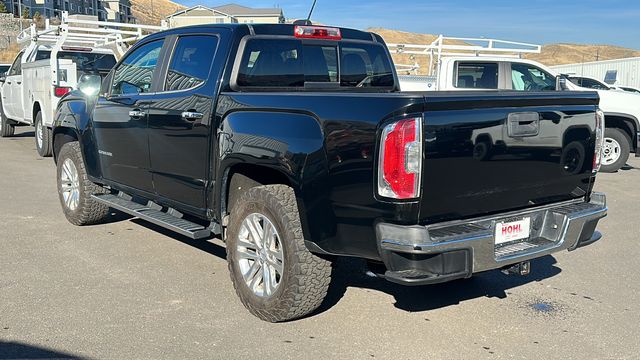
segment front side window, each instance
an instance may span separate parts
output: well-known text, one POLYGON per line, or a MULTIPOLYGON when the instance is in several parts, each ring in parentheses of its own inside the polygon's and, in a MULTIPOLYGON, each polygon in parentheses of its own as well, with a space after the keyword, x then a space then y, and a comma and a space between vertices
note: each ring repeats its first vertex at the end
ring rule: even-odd
POLYGON ((571 76, 570 81, 579 86, 592 89, 601 90, 609 90, 609 88, 603 84, 597 81, 587 78, 578 77, 576 78, 572 77, 571 76))
POLYGON ((218 41, 217 37, 202 35, 195 35, 193 36, 185 36, 178 39, 168 71, 166 80, 164 90, 170 91, 183 90, 196 87, 204 83, 208 77, 216 50, 218 41))
POLYGON ((342 88, 350 87, 371 88, 392 88, 395 82, 389 60, 383 47, 378 44, 341 42, 334 45, 323 43, 304 43, 297 39, 286 40, 257 38, 247 41, 241 61, 236 83, 242 87, 278 87, 282 88, 301 87, 322 83, 342 88))
POLYGON ((154 73, 163 44, 164 40, 157 40, 146 44, 138 48, 128 55, 118 66, 115 70, 111 91, 113 95, 146 93, 150 92, 154 73))
POLYGON ((476 89, 498 89, 498 63, 459 63, 457 67, 456 88, 476 89))
POLYGON ((21 59, 23 54, 24 53, 20 52, 12 64, 10 70, 8 74, 8 76, 19 75, 21 74, 21 59))
POLYGON ((556 90, 556 78, 548 73, 534 66, 525 64, 511 64, 512 74, 512 89, 518 91, 552 91, 556 90))

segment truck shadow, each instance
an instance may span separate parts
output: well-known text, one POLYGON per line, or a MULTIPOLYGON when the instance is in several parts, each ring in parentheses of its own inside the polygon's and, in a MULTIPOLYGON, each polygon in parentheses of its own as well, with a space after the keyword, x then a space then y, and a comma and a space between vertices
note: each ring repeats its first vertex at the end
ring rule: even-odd
POLYGON ((365 262, 357 259, 349 258, 342 258, 337 261, 334 267, 331 286, 327 297, 315 314, 318 314, 328 310, 339 302, 349 287, 363 288, 383 292, 395 298, 395 307, 408 312, 421 312, 455 305, 467 300, 484 297, 505 299, 508 295, 508 290, 533 282, 538 282, 555 276, 561 272, 560 268, 553 266, 558 262, 550 255, 531 261, 532 271, 529 276, 508 276, 497 270, 481 273, 470 279, 459 280, 441 284, 414 287, 399 285, 371 275, 367 275, 365 262))
POLYGON ((83 359, 84 357, 45 348, 12 341, 4 341, 0 340, 0 359, 83 359))
POLYGON ((27 131, 23 132, 16 132, 15 134, 8 138, 8 139, 27 138, 32 138, 35 136, 35 132, 33 131, 27 131))
MULTIPOLYGON (((367 266, 364 260, 346 257, 336 259, 332 271, 332 279, 328 294, 321 305, 310 317, 329 310, 341 300, 349 287, 360 288, 383 292, 394 297, 396 301, 394 305, 398 309, 410 312, 417 312, 433 310, 458 304, 467 300, 483 297, 505 299, 508 295, 508 290, 533 282, 538 282, 558 275, 562 270, 556 266, 556 259, 550 255, 531 261, 532 271, 529 276, 511 276, 505 275, 498 270, 485 272, 477 275, 470 279, 459 280, 441 284, 414 287, 395 284, 367 272, 367 266)), ((131 222, 149 229, 215 256, 222 260, 226 260, 226 248, 219 243, 220 239, 200 240, 194 240, 148 222, 132 217, 131 222)))
POLYGON ((131 218, 131 222, 178 241, 202 251, 208 253, 226 261, 226 248, 213 242, 214 240, 219 241, 213 238, 208 240, 195 240, 181 235, 149 222, 135 218, 131 218))

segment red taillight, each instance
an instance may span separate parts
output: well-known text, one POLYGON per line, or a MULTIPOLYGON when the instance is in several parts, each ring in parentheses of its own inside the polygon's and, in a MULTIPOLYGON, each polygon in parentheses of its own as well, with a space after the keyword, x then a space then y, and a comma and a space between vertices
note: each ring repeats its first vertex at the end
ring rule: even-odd
POLYGON ((69 87, 57 87, 57 85, 54 89, 54 95, 57 97, 61 97, 65 95, 71 91, 71 88, 69 87))
POLYGON ((593 162, 593 166, 592 168, 594 173, 599 172, 601 164, 602 153, 604 142, 605 117, 603 112, 597 109, 595 119, 596 117, 596 127, 595 129, 596 137, 594 153, 593 162))
POLYGON ((318 39, 335 40, 341 40, 342 38, 340 29, 336 28, 327 27, 311 26, 295 26, 294 31, 295 37, 300 38, 318 39))
POLYGON ((420 197, 420 183, 422 163, 421 118, 411 118, 398 121, 386 126, 382 134, 378 174, 378 193, 382 196, 397 199, 410 199, 420 197))

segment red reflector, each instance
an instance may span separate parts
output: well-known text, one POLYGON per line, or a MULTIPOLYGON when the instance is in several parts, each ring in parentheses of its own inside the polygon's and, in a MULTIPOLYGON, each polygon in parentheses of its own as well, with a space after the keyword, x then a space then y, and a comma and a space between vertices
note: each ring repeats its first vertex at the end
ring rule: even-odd
POLYGON ((295 37, 300 38, 318 39, 337 40, 341 40, 342 38, 340 29, 336 28, 327 27, 311 26, 295 26, 294 31, 295 37))
POLYGON ((412 118, 399 121, 393 124, 387 126, 383 132, 379 168, 378 190, 380 195, 398 199, 406 199, 417 198, 419 195, 419 186, 422 163, 422 152, 420 136, 421 122, 421 118, 412 118))
POLYGON ((70 92, 71 90, 71 88, 67 87, 55 87, 54 90, 54 95, 57 97, 61 97, 70 92))

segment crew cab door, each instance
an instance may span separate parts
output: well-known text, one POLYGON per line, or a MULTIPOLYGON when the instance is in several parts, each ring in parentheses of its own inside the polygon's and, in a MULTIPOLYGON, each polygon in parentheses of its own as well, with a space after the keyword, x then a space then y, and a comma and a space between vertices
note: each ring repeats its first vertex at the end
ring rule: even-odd
POLYGON ((152 90, 158 71, 157 65, 163 48, 164 40, 160 39, 148 42, 138 46, 127 55, 116 67, 106 96, 99 98, 93 114, 94 134, 102 172, 104 179, 135 189, 149 193, 153 193, 153 186, 149 160, 149 145, 146 131, 148 118, 147 114, 149 101, 153 95, 152 90))
POLYGON ((16 58, 7 74, 5 82, 2 89, 2 96, 3 108, 7 117, 16 120, 22 120, 24 112, 22 109, 22 93, 21 89, 22 85, 22 65, 21 61, 23 52, 20 52, 16 58))
POLYGON ((148 128, 150 159, 154 185, 157 195, 167 200, 191 207, 195 213, 206 208, 206 188, 210 177, 211 139, 213 126, 214 104, 225 59, 216 55, 222 36, 218 33, 179 35, 167 39, 168 53, 173 54, 168 61, 163 61, 164 67, 162 71, 161 84, 149 105, 149 124, 148 128))

